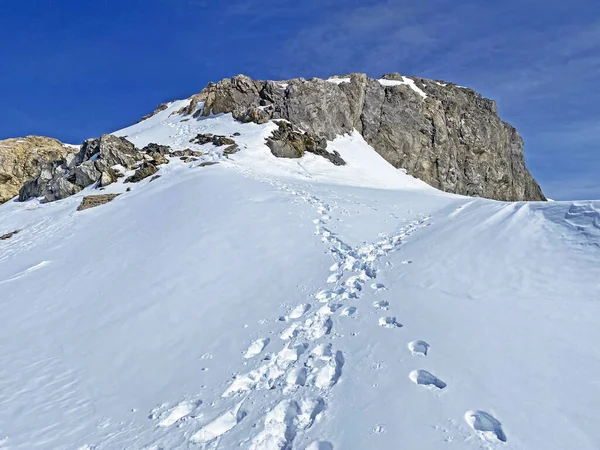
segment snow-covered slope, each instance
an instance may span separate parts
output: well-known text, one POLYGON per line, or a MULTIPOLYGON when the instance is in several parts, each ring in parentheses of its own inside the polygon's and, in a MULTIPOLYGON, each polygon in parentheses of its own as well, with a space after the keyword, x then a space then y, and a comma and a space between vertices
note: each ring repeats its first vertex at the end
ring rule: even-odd
POLYGON ((17 229, 22 231, 0 244, 0 449, 174 449, 178 448, 319 449, 599 449, 598 406, 600 399, 600 327, 600 202, 502 203, 441 193, 389 166, 356 134, 339 138, 331 144, 349 164, 341 168, 311 154, 299 160, 275 159, 263 143, 275 125, 239 124, 226 115, 192 120, 172 113, 186 103, 175 102, 165 111, 121 132, 139 147, 152 142, 205 151, 201 161, 186 164, 175 159, 160 169, 161 179, 135 184, 129 193, 118 182, 105 190, 125 193, 103 207, 76 213, 77 204, 90 190, 51 204, 9 202, 0 207, 0 234, 17 229), (190 137, 207 132, 228 135, 239 132, 240 153, 224 159, 218 148, 189 144, 190 137), (218 165, 200 167, 202 160, 220 161, 218 165))

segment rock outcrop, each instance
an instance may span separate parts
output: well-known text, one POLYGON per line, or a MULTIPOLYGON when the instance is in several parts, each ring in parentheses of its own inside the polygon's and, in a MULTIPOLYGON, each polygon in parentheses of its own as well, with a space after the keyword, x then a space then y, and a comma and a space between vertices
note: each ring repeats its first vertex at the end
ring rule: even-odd
POLYGON ((76 211, 80 211, 96 207, 110 202, 121 194, 103 194, 101 195, 94 195, 83 197, 82 201, 76 211))
MULTIPOLYGON (((195 116, 228 113, 240 121, 262 123, 275 119, 284 119, 312 136, 329 140, 356 129, 374 149, 393 166, 406 169, 408 173, 443 191, 508 201, 527 200, 545 200, 543 193, 525 166, 522 140, 515 128, 500 120, 495 102, 485 98, 473 90, 442 82, 392 74, 384 75, 382 79, 373 79, 360 72, 324 81, 316 78, 307 80, 301 78, 278 82, 257 80, 241 75, 210 84, 202 91, 191 98, 190 104, 178 112, 195 116)), ((290 155, 290 147, 280 147, 278 151, 290 155)))
POLYGON ((20 230, 18 229, 1 235, 0 236, 0 240, 7 240, 9 239, 20 232, 20 230))
POLYGON ((132 176, 128 177, 124 180, 124 183, 136 183, 142 180, 155 174, 158 170, 154 165, 148 162, 144 162, 134 173, 132 176))
POLYGON ((168 163, 167 156, 172 154, 169 146, 150 144, 140 151, 129 141, 125 138, 107 134, 100 137, 84 141, 78 152, 69 154, 62 158, 42 164, 39 171, 39 175, 24 183, 19 192, 19 200, 23 201, 35 197, 43 197, 45 202, 50 202, 68 197, 79 192, 84 188, 97 183, 97 187, 105 187, 123 176, 122 170, 129 170, 136 169, 133 175, 127 178, 125 182, 138 182, 156 173, 158 165, 168 163))
POLYGON ((118 165, 128 170, 133 168, 142 157, 141 153, 137 150, 133 144, 124 138, 111 135, 104 135, 99 138, 85 140, 76 154, 42 165, 40 175, 26 182, 19 191, 19 200, 23 201, 35 197, 44 197, 44 201, 50 202, 65 198, 79 192, 84 188, 99 181, 102 187, 113 182, 121 175, 112 168, 118 165))
POLYGON ((28 136, 23 138, 0 140, 0 204, 5 202, 16 196, 25 182, 39 175, 42 171, 42 167, 57 160, 65 158, 70 154, 74 154, 77 150, 55 139, 37 136, 28 136))
POLYGON ((230 155, 235 153, 239 151, 239 147, 234 139, 225 136, 219 135, 215 135, 209 133, 205 134, 199 134, 195 137, 190 140, 190 142, 200 145, 204 145, 210 143, 217 147, 227 146, 222 153, 225 155, 230 155))
POLYGON ((321 156, 327 159, 335 165, 341 166, 346 164, 337 151, 331 153, 326 150, 327 142, 325 138, 314 136, 309 133, 303 133, 294 129, 291 123, 283 121, 277 121, 278 127, 267 140, 267 145, 274 156, 286 158, 300 158, 307 152, 321 156))

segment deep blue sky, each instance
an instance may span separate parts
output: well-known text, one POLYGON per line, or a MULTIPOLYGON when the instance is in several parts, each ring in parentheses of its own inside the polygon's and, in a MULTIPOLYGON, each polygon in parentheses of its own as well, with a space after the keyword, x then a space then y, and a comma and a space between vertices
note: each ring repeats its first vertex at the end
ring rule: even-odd
POLYGON ((572 0, 564 3, 544 0, 465 1, 455 0, 406 1, 357 0, 238 0, 0 0, 0 138, 35 134, 53 136, 70 143, 128 126, 161 102, 186 97, 201 90, 207 83, 242 72, 256 78, 310 77, 361 71, 376 76, 392 71, 445 80, 472 87, 498 102, 502 118, 516 126, 524 137, 527 163, 547 195, 557 199, 600 198, 600 2, 596 0, 572 0))

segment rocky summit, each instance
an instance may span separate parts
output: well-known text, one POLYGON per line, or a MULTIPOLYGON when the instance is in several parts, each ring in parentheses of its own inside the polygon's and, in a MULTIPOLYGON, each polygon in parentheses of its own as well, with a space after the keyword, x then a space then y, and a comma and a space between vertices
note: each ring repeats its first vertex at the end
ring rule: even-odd
MULTIPOLYGON (((473 90, 447 82, 404 76, 397 73, 387 74, 378 79, 371 78, 362 72, 325 79, 294 79, 282 81, 254 80, 242 74, 210 84, 168 114, 171 103, 159 105, 153 113, 144 116, 141 121, 154 120, 157 114, 179 115, 182 123, 230 113, 238 123, 273 124, 278 127, 263 141, 275 158, 302 158, 307 152, 324 158, 337 167, 347 164, 337 150, 328 149, 329 143, 337 137, 358 132, 369 145, 390 164, 442 191, 506 201, 545 200, 544 194, 525 166, 522 139, 515 128, 500 119, 495 102, 485 98, 473 90)), ((158 165, 169 163, 168 157, 177 156, 186 163, 193 162, 202 152, 181 148, 172 152, 169 147, 155 143, 139 149, 126 138, 115 133, 87 140, 78 148, 65 145, 54 139, 33 136, 0 141, 0 204, 19 194, 20 201, 40 196, 48 203, 73 195, 91 185, 103 188, 113 183, 127 171, 137 171, 128 175, 124 182, 137 182, 156 174, 158 165)), ((184 143, 221 148, 223 158, 243 150, 236 141, 238 133, 228 136, 202 132, 184 143)))
POLYGON ((433 450, 599 450, 600 430, 595 424, 600 396, 597 374, 600 368, 600 302, 600 201, 505 202, 446 193, 411 175, 407 171, 449 191, 499 198, 544 199, 524 165, 521 140, 515 130, 499 120, 494 103, 467 89, 445 83, 393 75, 375 79, 355 74, 322 80, 256 81, 240 76, 212 84, 196 96, 169 102, 140 122, 88 140, 51 161, 33 165, 33 178, 22 186, 19 197, 0 206, 0 449, 149 449, 340 450, 390 449, 433 450))
POLYGON ((283 81, 254 80, 244 75, 240 75, 213 83, 191 98, 191 102, 178 112, 198 117, 227 113, 244 122, 265 123, 274 119, 284 119, 317 139, 324 138, 329 140, 356 129, 373 148, 394 167, 406 169, 408 173, 443 191, 506 201, 531 200, 546 200, 541 189, 526 168, 523 150, 523 141, 515 128, 500 119, 496 104, 473 90, 445 82, 405 76, 395 73, 385 75, 380 79, 374 79, 361 72, 325 80, 317 78, 307 80, 300 78, 283 81))

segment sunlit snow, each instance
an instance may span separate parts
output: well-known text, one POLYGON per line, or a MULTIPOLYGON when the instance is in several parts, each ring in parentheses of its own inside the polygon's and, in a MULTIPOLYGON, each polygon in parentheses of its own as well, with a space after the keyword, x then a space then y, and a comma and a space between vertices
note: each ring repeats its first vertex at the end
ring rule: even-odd
POLYGON ((0 449, 173 449, 184 448, 229 449, 495 449, 596 450, 600 441, 598 418, 600 359, 600 202, 505 203, 442 193, 386 163, 356 132, 333 140, 327 150, 337 150, 348 164, 340 168, 313 154, 295 160, 274 158, 263 142, 277 125, 240 124, 227 115, 194 118, 175 113, 189 101, 185 99, 137 125, 118 131, 140 147, 153 142, 205 152, 197 162, 185 163, 176 158, 160 168, 158 180, 131 185, 115 183, 102 192, 122 192, 111 204, 76 213, 81 197, 96 192, 92 187, 57 203, 9 202, 0 207, 0 233, 22 230, 0 244, 0 449), (189 143, 197 133, 236 135, 241 151, 227 158, 219 147, 189 143))

